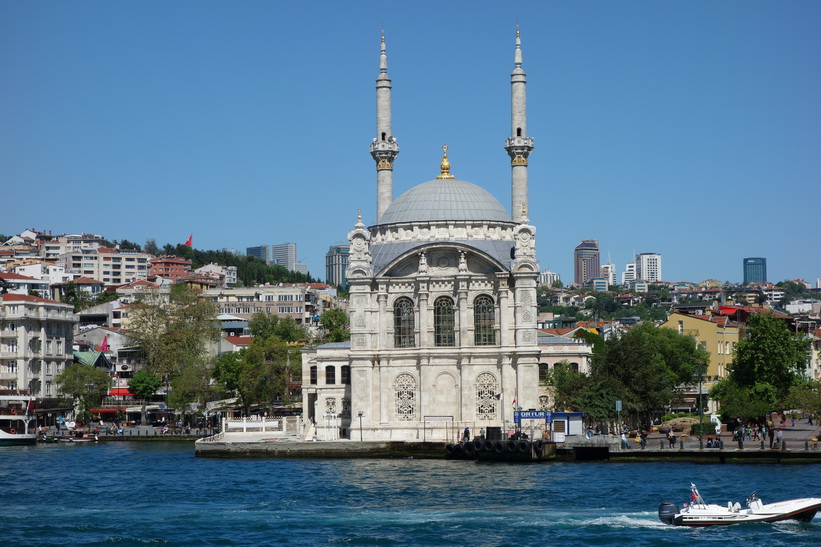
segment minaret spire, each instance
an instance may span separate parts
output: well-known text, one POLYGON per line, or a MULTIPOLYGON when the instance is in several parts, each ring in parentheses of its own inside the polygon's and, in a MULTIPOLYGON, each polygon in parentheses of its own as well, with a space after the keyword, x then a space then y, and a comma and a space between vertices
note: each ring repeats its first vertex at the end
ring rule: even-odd
POLYGON ((383 28, 381 38, 380 73, 376 80, 376 124, 377 134, 370 145, 370 153, 376 162, 377 178, 377 223, 393 200, 392 179, 393 164, 399 152, 399 145, 392 135, 391 120, 391 80, 387 73, 387 61, 385 37, 383 28))
POLYGON ((511 116, 512 128, 511 137, 505 140, 505 148, 511 159, 512 173, 512 184, 511 188, 512 196, 511 214, 514 221, 516 212, 522 210, 528 210, 528 177, 527 172, 528 158, 534 147, 534 139, 527 136, 526 123, 526 75, 522 67, 522 56, 520 32, 517 24, 514 58, 514 69, 511 74, 511 116))

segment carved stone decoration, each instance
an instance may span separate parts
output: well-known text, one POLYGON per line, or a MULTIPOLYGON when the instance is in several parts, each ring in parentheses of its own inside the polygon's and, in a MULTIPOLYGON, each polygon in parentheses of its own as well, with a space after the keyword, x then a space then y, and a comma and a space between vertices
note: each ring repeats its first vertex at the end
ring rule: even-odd
POLYGON ((396 415, 398 420, 403 421, 414 421, 416 418, 416 382, 412 375, 404 373, 397 376, 395 384, 395 393, 396 415))
POLYGON ((522 335, 523 341, 524 342, 528 344, 532 343, 534 340, 534 332, 531 330, 525 330, 522 335))
POLYGON ((465 251, 460 251, 459 254, 459 258, 458 271, 461 273, 466 273, 468 270, 467 264, 466 255, 465 251))
POLYGON ((330 397, 325 400, 326 405, 325 406, 325 414, 337 414, 337 405, 336 398, 330 398, 330 397))
POLYGON ((351 403, 350 399, 346 398, 342 398, 342 407, 340 415, 343 418, 351 418, 351 403))
POLYGON ((532 317, 530 309, 525 309, 523 312, 523 320, 525 324, 527 324, 531 323, 532 319, 532 317))
POLYGON ((549 397, 547 396, 539 396, 539 410, 542 411, 548 411, 550 410, 549 405, 549 397))
POLYGON ((366 346, 365 339, 366 341, 365 335, 361 334, 357 334, 352 338, 353 346, 354 348, 358 348, 360 349, 365 347, 366 346))
POLYGON ((355 313, 354 315, 355 319, 354 323, 356 327, 361 328, 365 328, 366 324, 365 314, 360 312, 361 313, 355 313))
POLYGON ((494 375, 490 373, 481 373, 477 378, 476 386, 477 414, 478 419, 483 420, 495 420, 497 416, 497 409, 499 401, 496 397, 498 393, 498 384, 494 375))
POLYGON ((422 274, 426 274, 428 272, 428 268, 426 256, 424 252, 420 252, 422 253, 419 253, 419 260, 418 273, 422 274))

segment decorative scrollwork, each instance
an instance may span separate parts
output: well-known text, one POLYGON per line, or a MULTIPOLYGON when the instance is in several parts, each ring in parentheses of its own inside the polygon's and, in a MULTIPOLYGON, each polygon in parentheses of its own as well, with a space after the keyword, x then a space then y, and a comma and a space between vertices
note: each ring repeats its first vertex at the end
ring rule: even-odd
POLYGON ((412 421, 416 419, 416 382, 412 375, 404 373, 396 377, 395 388, 395 395, 397 419, 403 421, 412 421))
POLYGON ((480 420, 495 420, 497 416, 497 410, 499 399, 497 399, 498 389, 497 381, 494 375, 490 373, 482 373, 477 378, 477 415, 480 420))

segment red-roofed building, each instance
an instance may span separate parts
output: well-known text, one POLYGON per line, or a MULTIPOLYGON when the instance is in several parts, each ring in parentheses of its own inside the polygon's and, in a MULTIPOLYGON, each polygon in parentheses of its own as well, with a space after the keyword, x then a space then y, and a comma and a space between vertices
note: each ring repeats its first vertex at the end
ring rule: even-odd
POLYGON ((151 260, 150 263, 149 277, 152 279, 159 277, 176 282, 182 279, 190 278, 192 261, 186 259, 174 256, 162 256, 151 260))
POLYGON ((42 296, 48 296, 49 292, 49 288, 48 281, 45 281, 14 273, 0 273, 0 285, 6 288, 7 293, 12 294, 29 294, 31 290, 42 296))

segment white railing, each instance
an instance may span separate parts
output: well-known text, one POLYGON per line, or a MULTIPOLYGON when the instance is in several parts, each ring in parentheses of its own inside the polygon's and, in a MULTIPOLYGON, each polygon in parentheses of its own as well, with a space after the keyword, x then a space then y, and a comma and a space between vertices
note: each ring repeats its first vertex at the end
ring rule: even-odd
POLYGON ((223 432, 241 432, 246 433, 250 431, 269 432, 285 432, 285 419, 271 419, 255 416, 249 417, 244 417, 241 419, 223 419, 223 432))

